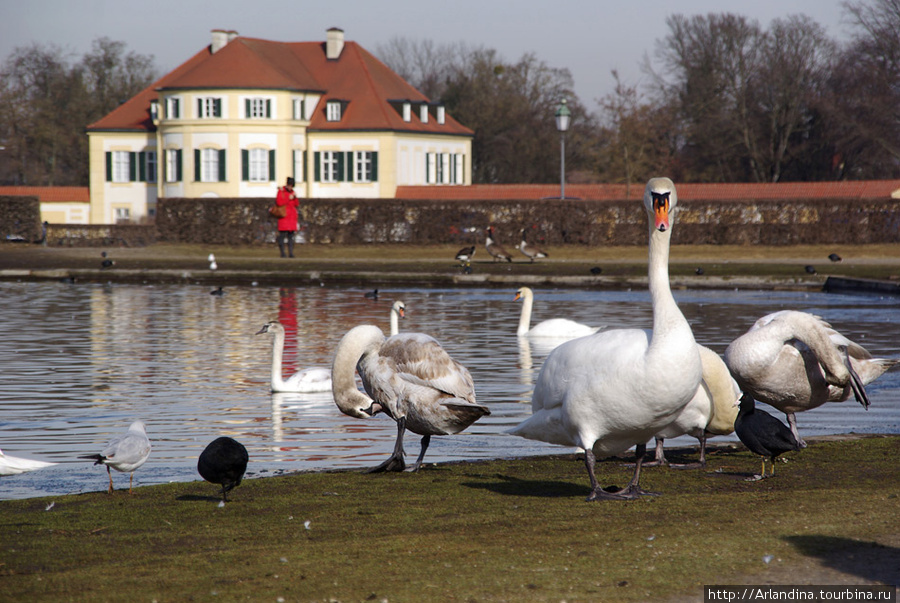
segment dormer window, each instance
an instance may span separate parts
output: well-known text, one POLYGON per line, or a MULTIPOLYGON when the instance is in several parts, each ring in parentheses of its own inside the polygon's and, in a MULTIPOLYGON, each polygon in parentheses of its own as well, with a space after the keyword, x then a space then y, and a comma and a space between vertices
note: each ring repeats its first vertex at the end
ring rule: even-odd
POLYGON ((403 103, 402 108, 402 117, 404 122, 411 122, 411 103, 403 103))
POLYGON ((339 101, 328 101, 326 105, 326 117, 327 121, 332 122, 340 121, 342 117, 342 103, 339 101))
POLYGON ((150 104, 150 113, 151 119, 154 124, 158 123, 160 117, 159 112, 159 100, 152 100, 150 104))
POLYGON ((436 117, 438 124, 443 125, 445 124, 445 108, 442 104, 436 107, 436 117))
POLYGON ((421 104, 420 107, 420 120, 423 124, 428 123, 429 113, 427 104, 421 104))

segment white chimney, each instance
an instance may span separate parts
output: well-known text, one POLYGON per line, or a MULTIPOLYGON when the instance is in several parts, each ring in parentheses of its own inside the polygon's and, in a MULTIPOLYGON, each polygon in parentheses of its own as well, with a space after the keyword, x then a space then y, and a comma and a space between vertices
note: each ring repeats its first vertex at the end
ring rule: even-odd
POLYGON ((227 33, 227 42, 230 42, 229 43, 235 39, 239 35, 237 31, 235 30, 229 30, 227 33))
POLYGON ((214 54, 223 48, 229 42, 228 32, 225 30, 217 29, 211 31, 211 44, 210 49, 212 54, 214 54))
POLYGON ((326 47, 326 58, 330 60, 335 60, 339 58, 342 52, 344 45, 344 31, 338 28, 331 28, 327 30, 326 47))

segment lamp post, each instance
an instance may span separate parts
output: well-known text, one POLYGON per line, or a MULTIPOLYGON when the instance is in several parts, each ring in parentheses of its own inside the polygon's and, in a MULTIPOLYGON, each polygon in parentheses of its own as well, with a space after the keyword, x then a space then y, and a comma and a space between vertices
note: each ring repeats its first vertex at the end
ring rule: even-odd
POLYGON ((561 103, 558 107, 555 113, 556 125, 557 129, 560 133, 561 145, 561 188, 560 199, 565 199, 565 132, 568 130, 571 112, 567 106, 567 99, 562 99, 561 103))

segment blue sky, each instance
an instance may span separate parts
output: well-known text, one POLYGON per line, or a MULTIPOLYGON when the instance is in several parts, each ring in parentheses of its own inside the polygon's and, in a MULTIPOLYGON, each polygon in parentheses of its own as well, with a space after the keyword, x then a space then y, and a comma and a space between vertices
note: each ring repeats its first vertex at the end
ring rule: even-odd
POLYGON ((4 59, 18 46, 54 43, 77 58, 89 51, 93 40, 102 36, 125 42, 129 50, 154 56, 161 73, 169 71, 209 43, 211 29, 233 29, 246 36, 283 41, 324 40, 327 28, 340 26, 348 40, 356 41, 372 52, 394 37, 434 40, 437 44, 461 42, 496 49, 503 58, 513 62, 529 51, 552 67, 568 67, 574 76, 576 93, 590 111, 597 111, 597 99, 613 90, 612 69, 616 69, 627 84, 642 84, 640 65, 646 53, 652 56, 656 41, 667 35, 666 16, 676 13, 688 15, 727 12, 742 14, 766 26, 772 19, 804 13, 822 25, 834 39, 845 40, 849 34, 840 0, 757 0, 753 2, 725 0, 640 0, 612 2, 600 0, 457 0, 448 3, 429 0, 330 0, 326 1, 236 0, 157 0, 138 2, 131 0, 0 0, 0 59, 4 59))

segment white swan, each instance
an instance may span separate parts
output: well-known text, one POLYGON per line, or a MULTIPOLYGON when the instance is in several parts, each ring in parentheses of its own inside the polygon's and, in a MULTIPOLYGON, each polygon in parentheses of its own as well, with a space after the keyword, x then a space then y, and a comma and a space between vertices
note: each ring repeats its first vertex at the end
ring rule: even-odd
POLYGON ((392 336, 399 333, 399 319, 405 317, 405 302, 398 300, 393 303, 390 313, 390 333, 392 336))
POLYGON ((371 471, 401 471, 405 468, 403 438, 406 429, 422 436, 421 450, 413 469, 418 471, 432 435, 447 435, 459 433, 483 415, 490 414, 489 408, 476 404, 474 385, 468 370, 450 356, 434 338, 420 333, 402 333, 386 339, 379 327, 362 325, 348 331, 337 346, 332 369, 335 401, 341 411, 350 416, 364 418, 383 411, 397 422, 398 433, 393 453, 388 460, 371 471), (354 379, 355 368, 359 373, 368 397, 357 389, 354 379))
POLYGON ((600 327, 592 327, 569 319, 561 318, 547 319, 530 328, 534 297, 534 292, 528 287, 521 287, 516 292, 515 301, 522 300, 522 307, 517 330, 517 336, 566 339, 571 339, 592 334, 598 331, 600 327))
POLYGON ((566 342, 550 353, 537 379, 532 400, 532 415, 509 433, 564 446, 576 446, 584 449, 591 490, 588 500, 605 498, 630 499, 647 493, 639 488, 641 464, 647 441, 673 420, 697 392, 702 376, 700 356, 690 326, 677 306, 669 286, 668 261, 673 211, 678 202, 674 185, 669 178, 653 178, 646 185, 643 201, 649 220, 649 286, 653 309, 653 330, 621 329, 607 330, 566 342), (636 445, 637 458, 633 478, 627 488, 609 493, 598 485, 594 471, 596 455, 616 455, 636 445))
POLYGON ((0 476, 4 476, 15 475, 51 466, 57 464, 52 462, 47 462, 6 455, 0 449, 0 476))
POLYGON ((309 393, 330 391, 332 386, 331 372, 328 368, 317 367, 302 369, 285 380, 282 376, 282 367, 285 338, 285 331, 283 325, 276 321, 269 321, 256 334, 268 333, 274 335, 270 385, 272 393, 309 393))
POLYGON ((656 434, 655 464, 667 464, 663 448, 665 438, 673 438, 683 435, 689 435, 698 439, 700 443, 700 454, 697 466, 706 467, 706 444, 708 436, 727 435, 734 431, 734 422, 738 412, 737 402, 741 395, 741 391, 726 365, 720 356, 708 348, 698 345, 701 360, 703 377, 695 395, 679 414, 672 423, 656 434))
POLYGON ((128 430, 125 434, 113 437, 98 454, 83 456, 79 458, 95 460, 95 465, 100 464, 106 465, 109 478, 109 493, 113 493, 113 481, 111 476, 110 467, 121 472, 130 472, 129 493, 132 493, 133 477, 135 470, 143 465, 148 458, 151 451, 151 444, 142 421, 135 421, 130 425, 128 430))
POLYGON ((869 401, 864 387, 900 362, 893 359, 875 358, 861 346, 844 337, 819 317, 805 312, 787 310, 773 313, 760 318, 746 333, 733 341, 725 351, 725 361, 743 391, 785 413, 793 435, 805 447, 797 429, 795 413, 815 408, 827 402, 841 402, 848 399, 852 391, 859 402, 867 409, 869 401))

